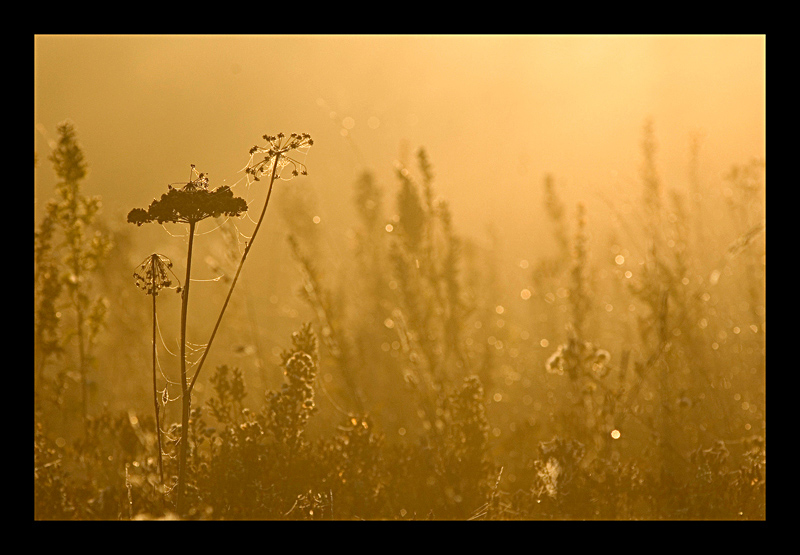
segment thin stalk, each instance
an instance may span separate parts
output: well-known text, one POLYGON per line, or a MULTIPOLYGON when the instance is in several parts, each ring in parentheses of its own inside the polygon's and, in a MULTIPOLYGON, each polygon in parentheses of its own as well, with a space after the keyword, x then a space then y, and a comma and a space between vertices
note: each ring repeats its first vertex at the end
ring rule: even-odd
POLYGON ((76 292, 76 303, 78 334, 78 345, 81 381, 81 399, 84 434, 88 436, 88 386, 86 374, 86 369, 84 341, 84 318, 80 298, 76 292))
POLYGON ((192 256, 194 234, 196 223, 192 220, 189 224, 189 238, 185 281, 182 293, 181 324, 181 375, 182 397, 182 422, 180 442, 177 507, 179 515, 183 516, 185 511, 185 492, 187 469, 188 441, 191 394, 191 389, 187 384, 186 351, 186 330, 192 256))
POLYGON ((162 443, 159 410, 159 400, 157 392, 156 351, 157 346, 156 329, 157 324, 156 309, 156 297, 157 293, 156 284, 156 270, 157 266, 156 261, 157 255, 152 255, 152 279, 151 284, 153 308, 152 312, 153 317, 152 354, 153 386, 156 431, 158 448, 158 466, 161 486, 163 487, 164 483, 163 470, 162 443))
POLYGON ((255 238, 262 223, 268 206, 276 177, 276 168, 281 155, 279 152, 275 157, 272 169, 272 173, 269 187, 265 203, 258 221, 249 242, 247 242, 232 283, 211 335, 207 345, 200 360, 188 390, 191 393, 208 354, 232 295, 235 286, 237 282, 246 259, 254 242, 255 238))
MULTIPOLYGON (((81 285, 79 280, 73 293, 73 300, 76 312, 77 322, 77 333, 81 383, 81 403, 84 434, 88 435, 88 385, 86 373, 86 353, 84 335, 85 318, 80 290, 77 288, 81 285)), ((77 239, 72 242, 73 273, 76 278, 83 275, 80 259, 80 254, 77 239)), ((74 192, 71 202, 71 213, 75 214, 77 210, 74 192)))
POLYGON ((77 222, 78 201, 77 196, 77 183, 69 181, 68 185, 69 227, 67 233, 69 244, 73 274, 77 280, 72 294, 77 320, 77 331, 80 380, 81 378, 81 404, 84 435, 88 435, 88 385, 86 375, 86 357, 84 341, 84 316, 79 279, 83 274, 81 263, 81 255, 79 243, 81 236, 78 231, 77 222))
MULTIPOLYGON (((661 423, 662 459, 662 474, 671 466, 667 451, 667 447, 672 447, 671 421, 671 395, 670 390, 669 367, 666 354, 660 361, 661 369, 659 377, 661 410, 661 423)), ((664 289, 660 295, 659 304, 659 309, 657 315, 657 327, 660 345, 664 346, 668 344, 669 336, 667 324, 668 324, 668 309, 669 289, 664 289)))

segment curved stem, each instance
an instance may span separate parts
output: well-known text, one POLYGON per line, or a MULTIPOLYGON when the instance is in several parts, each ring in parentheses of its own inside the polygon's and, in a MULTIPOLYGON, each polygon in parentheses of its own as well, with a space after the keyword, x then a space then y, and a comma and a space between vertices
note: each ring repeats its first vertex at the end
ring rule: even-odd
POLYGON ((232 295, 235 286, 237 282, 246 259, 252 246, 259 229, 264 219, 265 215, 270 199, 276 177, 276 171, 278 162, 281 155, 277 154, 273 163, 271 179, 265 203, 258 221, 249 242, 247 242, 232 283, 207 345, 200 360, 199 360, 196 371, 189 387, 189 394, 192 390, 208 354, 232 295))

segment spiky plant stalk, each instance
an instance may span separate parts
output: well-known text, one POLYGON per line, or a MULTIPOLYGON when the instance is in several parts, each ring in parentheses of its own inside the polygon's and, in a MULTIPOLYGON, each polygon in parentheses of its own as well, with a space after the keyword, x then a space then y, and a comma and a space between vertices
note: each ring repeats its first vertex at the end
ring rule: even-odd
POLYGON ((101 205, 99 197, 88 197, 81 193, 81 183, 87 174, 87 165, 73 123, 66 121, 57 126, 60 138, 49 158, 59 180, 56 184, 56 199, 47 203, 44 221, 36 236, 35 251, 35 315, 37 347, 42 348, 39 371, 42 379, 42 366, 48 355, 60 351, 62 346, 59 336, 59 311, 55 309, 55 303, 64 289, 75 316, 75 337, 77 344, 81 397, 81 413, 85 433, 87 429, 89 395, 87 374, 93 358, 92 349, 105 318, 107 300, 99 296, 93 296, 91 277, 100 267, 111 247, 110 238, 95 227, 101 205))
POLYGON ((583 203, 578 203, 577 210, 577 230, 573 244, 572 255, 573 261, 570 273, 571 283, 569 296, 572 312, 572 325, 579 338, 586 337, 585 321, 590 309, 591 301, 589 287, 587 282, 588 274, 588 235, 586 229, 586 211, 583 203))

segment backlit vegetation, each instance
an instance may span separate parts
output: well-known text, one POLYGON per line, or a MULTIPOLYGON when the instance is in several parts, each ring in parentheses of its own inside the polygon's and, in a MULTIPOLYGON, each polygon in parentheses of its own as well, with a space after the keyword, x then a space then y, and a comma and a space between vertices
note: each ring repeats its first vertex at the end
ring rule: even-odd
POLYGON ((393 184, 381 184, 368 172, 343 190, 355 207, 347 262, 333 267, 308 203, 295 191, 308 172, 300 156, 314 144, 309 134, 267 135, 244 156, 248 191, 265 191, 264 205, 254 206, 227 186, 216 187, 192 165, 189 182, 174 183, 146 208, 131 209, 126 227, 104 222, 99 199, 83 197, 80 186, 87 169, 73 124, 64 123, 50 161, 59 182, 35 231, 34 314, 34 519, 322 519, 333 520, 508 519, 765 519, 765 162, 737 161, 719 182, 703 183, 689 170, 688 187, 672 187, 660 179, 655 128, 649 121, 643 128, 639 197, 610 200, 602 213, 562 201, 557 176, 543 176, 539 185, 550 236, 529 238, 555 246, 553 254, 519 262, 510 281, 493 242, 458 233, 450 204, 437 193, 435 163, 420 147, 411 166, 396 165, 393 184), (304 304, 290 317, 278 311, 278 290, 269 305, 254 304, 244 268, 254 246, 264 219, 281 217, 288 237, 280 264, 297 268, 292 286, 304 304), (140 225, 170 226, 181 258, 135 249, 140 225), (220 274, 200 298, 189 294, 197 265, 220 274), (213 347, 229 361, 201 372, 213 347), (256 225, 247 236, 238 228, 246 216, 256 225), (197 247, 218 253, 197 259, 197 247))

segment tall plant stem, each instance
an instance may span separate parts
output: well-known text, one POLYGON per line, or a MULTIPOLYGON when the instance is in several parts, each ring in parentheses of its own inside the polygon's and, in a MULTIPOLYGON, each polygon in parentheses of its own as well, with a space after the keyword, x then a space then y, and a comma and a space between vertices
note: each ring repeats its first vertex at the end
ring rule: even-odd
MULTIPOLYGON (((81 405, 84 436, 88 436, 88 385, 86 373, 86 351, 84 338, 85 316, 83 308, 83 301, 80 289, 80 280, 77 280, 72 293, 73 304, 76 312, 79 366, 81 385, 81 405)), ((82 255, 80 244, 81 233, 71 233, 71 231, 80 229, 78 225, 78 183, 74 181, 67 181, 68 203, 69 209, 68 230, 67 234, 69 245, 73 275, 77 278, 84 275, 84 269, 81 263, 82 255)))
POLYGON ((160 478, 160 483, 163 489, 164 482, 163 471, 162 443, 159 411, 159 399, 157 394, 156 351, 157 346, 156 329, 157 325, 156 308, 156 298, 157 294, 156 285, 156 255, 153 255, 151 269, 152 267, 152 280, 151 284, 153 309, 152 312, 153 316, 152 355, 153 387, 154 402, 156 431, 158 451, 158 466, 160 478))
POLYGON ((212 343, 215 337, 231 298, 234 289, 240 275, 241 271, 263 221, 270 199, 276 175, 277 165, 281 155, 276 154, 272 169, 270 183, 265 203, 258 221, 249 242, 247 242, 232 283, 211 335, 207 345, 200 360, 188 390, 191 393, 208 354, 212 343))
POLYGON ((86 357, 84 343, 84 316, 82 308, 80 304, 80 297, 76 300, 78 343, 80 370, 81 384, 81 397, 82 415, 84 431, 84 435, 88 437, 88 385, 86 373, 86 357))
POLYGON ((181 324, 181 375, 182 397, 182 422, 180 442, 177 507, 179 515, 183 517, 185 510, 185 493, 187 469, 189 422, 191 398, 191 388, 187 386, 186 341, 186 328, 189 293, 193 243, 196 222, 192 221, 189 224, 189 238, 185 281, 182 293, 181 324))

